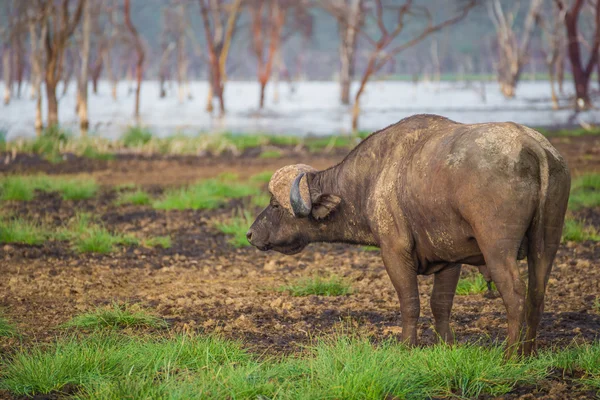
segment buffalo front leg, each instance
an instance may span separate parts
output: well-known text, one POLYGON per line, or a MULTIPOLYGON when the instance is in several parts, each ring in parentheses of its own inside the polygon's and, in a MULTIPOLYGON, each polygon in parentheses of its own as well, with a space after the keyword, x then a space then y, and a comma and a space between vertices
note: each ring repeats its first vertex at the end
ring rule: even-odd
POLYGON ((434 284, 430 302, 431 308, 435 321, 435 329, 439 338, 445 342, 451 344, 454 340, 450 327, 449 321, 455 293, 460 274, 461 268, 461 264, 452 264, 434 274, 434 284))
POLYGON ((417 345, 417 324, 420 313, 420 303, 416 267, 411 255, 404 251, 399 251, 395 249, 387 249, 382 245, 382 255, 385 267, 399 298, 401 311, 402 323, 402 341, 410 345, 417 345))

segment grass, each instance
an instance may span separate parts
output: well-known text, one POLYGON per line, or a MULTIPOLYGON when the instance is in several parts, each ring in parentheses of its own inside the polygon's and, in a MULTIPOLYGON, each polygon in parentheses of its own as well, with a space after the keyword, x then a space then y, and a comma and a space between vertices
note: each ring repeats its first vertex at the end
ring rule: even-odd
POLYGON ((149 194, 141 189, 138 189, 133 192, 128 192, 120 193, 118 198, 115 203, 118 205, 130 204, 137 205, 148 205, 152 202, 149 194))
POLYGON ((237 248, 246 247, 251 246, 246 237, 246 234, 253 220, 251 214, 246 211, 241 215, 234 216, 227 220, 227 221, 216 224, 216 228, 221 232, 227 235, 231 236, 228 241, 232 245, 237 248))
POLYGON ((312 138, 306 142, 309 151, 314 152, 322 151, 333 148, 347 148, 349 149, 355 145, 356 141, 355 137, 347 136, 324 136, 326 137, 312 138))
POLYGON ((12 337, 16 335, 17 331, 14 325, 12 324, 5 318, 0 314, 0 338, 5 337, 12 337))
POLYGON ((361 248, 363 251, 370 252, 376 252, 380 251, 380 248, 377 246, 372 246, 369 245, 365 246, 361 246, 361 248))
POLYGON ((113 251, 115 245, 126 245, 130 246, 139 245, 139 240, 131 236, 112 233, 107 230, 104 226, 95 222, 90 214, 84 213, 80 213, 75 215, 69 223, 60 231, 54 236, 60 240, 66 240, 70 241, 77 252, 84 253, 91 253, 106 254, 113 251))
POLYGON ((589 240, 594 241, 600 241, 600 235, 593 226, 587 226, 584 222, 580 221, 570 218, 566 218, 565 223, 563 228, 562 239, 564 241, 569 241, 580 242, 589 240))
POLYGON ((101 160, 108 161, 113 160, 116 158, 114 154, 108 153, 103 152, 98 149, 92 145, 88 145, 83 148, 83 150, 80 155, 83 157, 90 159, 101 160))
MULTIPOLYGON (((95 221, 89 213, 78 213, 61 228, 53 230, 36 222, 20 218, 0 218, 0 243, 14 243, 32 245, 39 245, 49 240, 69 241, 77 252, 84 253, 94 253, 105 254, 114 251, 115 245, 134 246, 140 245, 140 240, 130 235, 110 232, 101 224, 95 221)), ((146 238, 143 242, 145 246, 169 248, 172 240, 167 236, 146 238)))
POLYGON ((261 152, 259 158, 266 159, 280 158, 282 155, 282 153, 280 151, 276 150, 269 150, 261 152))
POLYGON ((40 224, 20 218, 12 219, 8 219, 0 218, 0 243, 12 243, 32 245, 38 245, 44 243, 50 235, 40 224))
POLYGON ((139 147, 148 143, 153 137, 152 132, 147 128, 139 126, 130 126, 122 136, 121 140, 123 144, 126 148, 132 148, 139 147))
POLYGON ((456 295, 469 295, 483 293, 487 291, 487 283, 481 274, 477 274, 469 277, 459 279, 459 281, 456 290, 456 295))
POLYGON ((240 342, 226 340, 216 336, 178 335, 156 338, 120 334, 118 330, 93 330, 89 335, 73 335, 61 338, 52 344, 17 350, 1 360, 0 387, 17 396, 70 394, 80 398, 120 399, 125 398, 159 398, 163 399, 218 398, 253 399, 261 398, 312 399, 453 398, 500 397, 519 386, 536 384, 549 376, 553 367, 576 372, 583 377, 577 381, 588 387, 595 388, 598 382, 600 358, 600 343, 545 352, 536 358, 504 361, 502 346, 483 347, 473 344, 451 346, 439 345, 410 349, 392 340, 386 340, 374 346, 367 338, 342 335, 317 341, 300 356, 285 356, 277 358, 259 357, 245 350, 240 342))
POLYGON ((33 199, 36 191, 49 192, 58 192, 64 200, 79 200, 88 199, 94 197, 98 190, 98 186, 95 181, 91 179, 71 178, 53 177, 45 175, 35 175, 33 176, 9 176, 0 180, 0 199, 7 201, 29 201, 33 199))
POLYGON ((264 192, 251 197, 251 205, 263 208, 269 205, 270 200, 272 196, 268 193, 264 192))
POLYGON ((576 345, 563 351, 551 352, 544 355, 547 361, 552 367, 561 369, 571 374, 579 372, 584 374, 580 379, 583 384, 600 391, 600 345, 596 343, 591 345, 590 344, 576 345))
POLYGON ((291 284, 279 288, 280 291, 284 291, 290 293, 292 296, 297 297, 314 295, 323 296, 342 296, 352 293, 352 289, 350 285, 340 277, 334 276, 327 278, 316 277, 308 278, 302 278, 291 284))
POLYGON ((569 201, 569 209, 576 210, 587 207, 593 207, 600 206, 600 173, 591 173, 580 176, 573 180, 571 190, 569 201))
POLYGON ((264 171, 250 177, 250 182, 259 183, 268 183, 272 177, 273 173, 272 171, 264 171))
MULTIPOLYGON (((335 134, 326 136, 304 138, 290 135, 246 134, 229 132, 218 134, 209 134, 187 135, 178 133, 165 137, 155 137, 147 127, 131 126, 123 134, 119 140, 115 141, 91 135, 84 138, 74 136, 69 132, 59 128, 45 131, 39 138, 29 139, 20 138, 6 142, 5 133, 0 126, 0 151, 38 154, 52 162, 64 161, 63 154, 68 153, 93 159, 108 160, 115 158, 114 153, 122 150, 158 154, 195 155, 209 153, 218 155, 228 151, 239 154, 247 149, 268 146, 282 146, 286 147, 302 145, 314 152, 336 148, 345 148, 349 149, 368 136, 370 132, 361 131, 352 136, 335 134)), ((537 129, 547 136, 575 136, 600 134, 600 128, 596 127, 591 129, 576 128, 559 130, 537 129)), ((265 152, 265 157, 275 157, 275 153, 265 152)))
POLYGON ((249 196, 258 193, 256 186, 236 182, 224 181, 220 179, 208 179, 186 187, 170 189, 165 192, 162 198, 152 203, 153 207, 157 209, 171 210, 174 209, 180 210, 187 209, 212 209, 217 208, 223 204, 228 200, 249 196))
POLYGON ((576 127, 568 129, 560 129, 534 128, 539 132, 548 137, 575 137, 593 135, 600 135, 600 127, 592 127, 588 129, 581 127, 576 127))
POLYGON ((96 310, 77 316, 63 326, 70 328, 89 329, 109 328, 113 329, 136 328, 142 327, 145 328, 165 328, 167 325, 164 320, 142 309, 138 306, 126 304, 122 305, 114 303, 110 306, 96 309, 96 310))
POLYGON ((147 239, 144 240, 143 243, 145 246, 152 247, 160 247, 164 249, 168 249, 172 246, 172 242, 170 236, 157 236, 159 237, 154 237, 147 239))

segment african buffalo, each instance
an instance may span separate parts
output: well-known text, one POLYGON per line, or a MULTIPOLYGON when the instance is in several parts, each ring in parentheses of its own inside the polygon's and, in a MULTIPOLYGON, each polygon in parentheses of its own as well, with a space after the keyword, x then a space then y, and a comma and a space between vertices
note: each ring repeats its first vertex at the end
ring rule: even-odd
POLYGON ((539 132, 513 122, 499 123, 462 124, 437 115, 415 115, 370 135, 337 165, 320 172, 303 164, 287 166, 276 171, 269 184, 271 203, 257 218, 246 235, 250 243, 261 250, 274 250, 287 254, 299 253, 310 242, 337 242, 379 246, 386 269, 400 300, 402 320, 402 339, 413 345, 417 342, 417 325, 420 309, 417 275, 435 274, 430 306, 435 320, 435 328, 442 340, 453 341, 449 319, 461 264, 475 265, 496 284, 507 311, 508 323, 507 357, 514 353, 515 345, 522 344, 522 352, 527 355, 536 349, 535 337, 543 309, 545 291, 554 258, 560 241, 570 188, 570 174, 565 162, 555 148, 539 132), (528 288, 519 276, 517 257, 521 254, 528 258, 528 288))

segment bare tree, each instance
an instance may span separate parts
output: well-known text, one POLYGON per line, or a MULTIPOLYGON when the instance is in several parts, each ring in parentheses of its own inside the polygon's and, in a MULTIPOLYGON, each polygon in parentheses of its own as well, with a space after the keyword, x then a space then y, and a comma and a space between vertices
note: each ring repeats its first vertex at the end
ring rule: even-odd
POLYGON ((131 21, 130 4, 130 0, 124 0, 124 17, 125 23, 133 39, 136 51, 137 57, 135 72, 137 85, 135 93, 135 108, 134 115, 137 119, 139 117, 140 99, 141 86, 143 75, 143 65, 145 57, 145 51, 141 39, 137 30, 131 21))
POLYGON ((31 73, 30 84, 32 88, 32 98, 36 101, 35 112, 35 130, 37 136, 41 136, 43 130, 41 85, 43 77, 44 55, 44 43, 47 33, 47 22, 46 15, 47 9, 43 7, 39 9, 31 8, 28 12, 28 19, 29 39, 31 47, 31 73))
POLYGON ((84 6, 82 28, 81 53, 80 73, 78 81, 77 104, 77 108, 80 121, 81 136, 87 136, 89 126, 88 111, 88 65, 90 49, 90 36, 91 12, 90 1, 86 1, 84 6))
POLYGON ((488 1, 488 9, 491 21, 492 21, 496 30, 497 43, 499 55, 497 67, 498 79, 501 91, 505 97, 511 98, 515 96, 515 91, 523 66, 528 62, 528 50, 532 35, 543 0, 530 0, 530 5, 521 30, 515 27, 520 2, 514 2, 515 6, 511 11, 505 12, 499 0, 488 1))
POLYGON ((545 58, 545 62, 548 69, 551 91, 551 96, 554 109, 558 109, 559 105, 558 98, 555 86, 560 65, 564 63, 565 50, 566 46, 565 33, 561 30, 565 15, 565 10, 559 10, 558 7, 551 7, 548 13, 541 15, 539 23, 542 29, 543 44, 542 48, 545 58))
POLYGON ((286 17, 287 10, 280 0, 258 0, 251 6, 252 22, 253 48, 258 63, 257 66, 257 71, 260 88, 260 95, 259 106, 262 110, 264 106, 266 86, 271 76, 272 68, 275 56, 278 51, 280 45, 282 32, 286 17))
POLYGON ((12 85, 12 73, 11 66, 12 68, 11 46, 14 22, 11 8, 12 2, 8 1, 4 5, 4 10, 7 21, 5 26, 0 27, 0 39, 2 43, 2 66, 4 86, 4 98, 3 96, 4 105, 8 105, 11 99, 12 85))
POLYGON ((357 130, 360 111, 360 99, 371 76, 381 70, 384 65, 403 51, 415 45, 433 33, 462 20, 476 4, 476 0, 470 0, 462 5, 451 17, 443 19, 435 24, 430 10, 426 7, 413 4, 413 0, 407 0, 400 6, 393 4, 384 7, 383 0, 375 0, 371 11, 376 22, 379 38, 375 39, 363 30, 361 32, 367 41, 371 44, 373 48, 370 54, 355 97, 352 116, 352 129, 357 130), (412 38, 394 47, 390 46, 405 28, 405 19, 409 16, 424 16, 427 20, 427 24, 416 32, 412 38), (384 8, 395 11, 398 17, 392 29, 388 29, 384 15, 384 8))
POLYGON ((217 97, 219 101, 220 114, 224 115, 225 111, 224 92, 224 88, 226 80, 226 64, 230 46, 239 14, 240 8, 242 4, 242 0, 235 0, 231 3, 215 0, 199 0, 201 15, 202 18, 209 57, 209 66, 210 76, 209 95, 207 101, 207 111, 212 112, 213 108, 213 96, 217 97))
POLYGON ((177 5, 175 12, 177 19, 176 39, 177 61, 177 72, 178 94, 179 102, 182 103, 189 94, 188 92, 188 76, 187 78, 189 61, 187 55, 187 33, 189 30, 189 19, 186 10, 186 5, 182 2, 177 5))
POLYGON ((9 44, 6 42, 4 42, 2 50, 2 62, 3 70, 4 92, 4 96, 3 100, 5 105, 9 104, 11 99, 12 85, 11 62, 11 50, 9 44))
POLYGON ((48 113, 48 127, 50 128, 58 126, 58 102, 56 92, 57 85, 63 74, 64 56, 66 46, 81 18, 83 8, 85 0, 77 0, 75 11, 71 13, 70 0, 62 0, 59 6, 53 2, 47 2, 41 1, 37 2, 37 10, 45 15, 47 26, 45 40, 45 79, 48 113))
POLYGON ((17 1, 15 5, 14 15, 15 23, 14 22, 11 36, 14 62, 14 78, 16 82, 16 94, 17 98, 20 98, 26 63, 25 43, 27 32, 27 25, 26 21, 27 17, 27 3, 22 1, 17 1))
POLYGON ((583 62, 580 46, 583 36, 578 27, 578 22, 581 11, 584 5, 584 0, 573 0, 570 8, 566 6, 564 1, 560 0, 555 0, 559 10, 564 11, 565 15, 564 21, 567 35, 568 47, 568 52, 575 88, 576 95, 575 106, 576 110, 583 110, 590 109, 592 106, 589 94, 589 82, 594 67, 598 61, 600 45, 600 0, 596 0, 593 8, 595 13, 594 23, 595 27, 590 48, 588 63, 583 62))
POLYGON ((340 100, 342 104, 350 104, 350 89, 354 74, 354 58, 357 42, 357 33, 360 29, 364 21, 363 17, 363 6, 364 0, 330 0, 324 3, 326 9, 338 20, 338 30, 340 39, 339 44, 340 68, 340 100))
POLYGON ((171 8, 171 3, 169 6, 164 8, 162 14, 162 24, 160 36, 161 50, 162 52, 159 63, 159 97, 163 99, 166 95, 166 89, 165 84, 170 75, 170 57, 176 45, 172 37, 173 35, 173 26, 176 25, 171 8))

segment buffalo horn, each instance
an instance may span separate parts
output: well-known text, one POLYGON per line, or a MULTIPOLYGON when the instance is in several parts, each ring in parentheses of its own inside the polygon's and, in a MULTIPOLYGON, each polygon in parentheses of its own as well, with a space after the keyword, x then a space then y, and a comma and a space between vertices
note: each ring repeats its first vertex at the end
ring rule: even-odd
POLYGON ((300 183, 305 174, 306 173, 300 173, 295 179, 291 187, 290 194, 290 201, 293 212, 296 217, 306 217, 310 214, 312 206, 309 198, 309 204, 306 203, 302 197, 300 191, 300 183))

